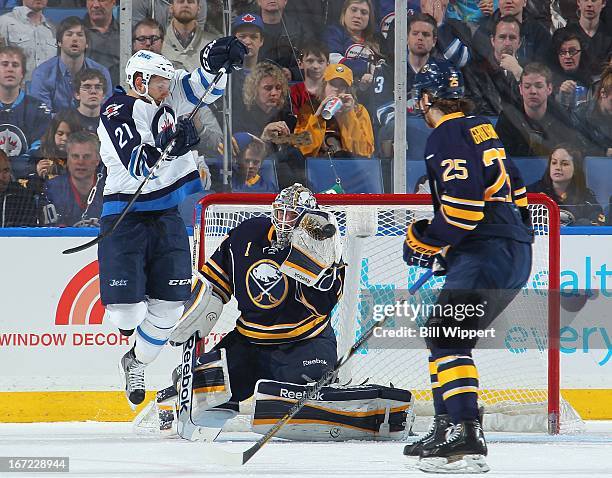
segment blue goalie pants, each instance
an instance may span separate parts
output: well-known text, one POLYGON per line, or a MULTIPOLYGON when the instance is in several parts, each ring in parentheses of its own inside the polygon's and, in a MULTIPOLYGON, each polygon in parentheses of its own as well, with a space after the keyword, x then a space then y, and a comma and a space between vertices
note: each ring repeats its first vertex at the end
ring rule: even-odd
POLYGON ((253 394, 256 382, 260 379, 266 379, 305 385, 310 380, 318 380, 330 368, 336 365, 337 358, 336 339, 332 328, 330 324, 320 334, 315 337, 297 342, 277 345, 259 345, 249 342, 247 338, 234 330, 227 334, 214 349, 225 348, 226 352, 232 396, 231 401, 242 401, 249 397, 253 394))

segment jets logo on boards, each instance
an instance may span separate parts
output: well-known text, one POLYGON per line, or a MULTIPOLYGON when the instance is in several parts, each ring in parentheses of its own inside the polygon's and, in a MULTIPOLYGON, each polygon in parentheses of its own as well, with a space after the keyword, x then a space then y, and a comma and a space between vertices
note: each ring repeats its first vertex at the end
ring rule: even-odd
POLYGON ((114 116, 116 116, 119 114, 119 110, 123 107, 123 104, 118 104, 114 103, 107 106, 105 110, 102 114, 105 116, 109 119, 114 116))
POLYGON ((247 271, 246 284, 247 293, 252 302, 258 307, 265 309, 270 309, 276 307, 282 303, 286 297, 288 292, 288 282, 286 276, 280 272, 278 264, 270 259, 262 259, 251 266, 247 271))

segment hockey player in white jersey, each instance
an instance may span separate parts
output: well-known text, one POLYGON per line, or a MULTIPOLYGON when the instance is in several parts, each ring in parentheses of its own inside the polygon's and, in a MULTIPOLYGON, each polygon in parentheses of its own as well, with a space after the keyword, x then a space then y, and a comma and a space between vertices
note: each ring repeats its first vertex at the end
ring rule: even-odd
MULTIPOLYGON (((222 66, 228 73, 241 67, 246 48, 234 37, 224 37, 210 43, 200 52, 202 67, 190 72, 174 69, 171 62, 161 55, 142 49, 131 57, 126 66, 127 92, 119 87, 102 107, 101 120, 97 132, 101 142, 101 157, 107 169, 101 224, 101 235, 111 228, 166 147, 171 144, 167 158, 152 175, 128 213, 113 232, 100 242, 98 251, 101 297, 108 319, 116 325, 124 335, 131 336, 136 329, 135 345, 122 358, 121 363, 126 382, 125 389, 129 404, 134 407, 145 399, 144 367, 157 357, 182 313, 184 301, 189 299, 192 272, 188 236, 176 206, 188 195, 201 190, 200 180, 191 150, 199 142, 198 133, 191 119, 185 117, 198 103, 222 66)), ((223 94, 228 77, 224 74, 202 102, 209 105, 223 94)))

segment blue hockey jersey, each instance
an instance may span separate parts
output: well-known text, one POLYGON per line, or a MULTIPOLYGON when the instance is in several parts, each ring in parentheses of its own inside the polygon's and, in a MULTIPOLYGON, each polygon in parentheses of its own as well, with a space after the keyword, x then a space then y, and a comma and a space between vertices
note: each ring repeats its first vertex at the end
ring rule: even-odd
MULTIPOLYGON (((107 169, 102 216, 121 213, 162 153, 155 145, 156 136, 164 129, 174 127, 178 118, 190 113, 206 90, 213 76, 199 68, 190 74, 184 70, 177 70, 170 84, 170 95, 159 107, 144 100, 127 95, 122 88, 117 88, 112 96, 102 106, 99 126, 97 132, 101 142, 100 155, 107 169)), ((190 152, 171 161, 164 161, 143 189, 131 211, 154 211, 167 209, 177 206, 185 197, 202 189, 194 155, 190 152)), ((205 100, 204 104, 210 104, 223 94, 227 78, 225 75, 205 100)))
POLYGON ((290 248, 278 249, 271 246, 276 233, 269 218, 258 217, 246 220, 232 230, 200 270, 225 304, 234 296, 237 301, 240 315, 236 323, 236 330, 251 342, 266 345, 293 342, 310 338, 319 334, 329 325, 332 310, 341 297, 344 279, 344 266, 332 267, 314 287, 308 287, 283 274, 279 269, 289 253, 290 248))
POLYGON ((455 246, 468 237, 485 236, 504 237, 523 242, 532 242, 532 229, 524 224, 519 207, 527 207, 526 189, 519 171, 510 159, 506 157, 505 150, 492 125, 486 118, 471 116, 467 117, 462 113, 451 113, 442 118, 428 139, 425 151, 425 157, 435 215, 422 240, 426 243, 437 246, 455 246))

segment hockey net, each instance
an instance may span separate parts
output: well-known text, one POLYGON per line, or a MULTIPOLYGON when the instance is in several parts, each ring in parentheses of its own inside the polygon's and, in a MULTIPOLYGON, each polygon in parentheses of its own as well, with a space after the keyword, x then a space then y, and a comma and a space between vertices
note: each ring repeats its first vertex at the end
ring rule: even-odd
MULTIPOLYGON (((529 206, 536 235, 531 275, 528 283, 504 312, 516 324, 521 346, 473 351, 479 374, 479 404, 484 407, 484 425, 486 429, 496 431, 565 433, 582 431, 583 423, 578 415, 560 395, 559 370, 559 305, 557 295, 551 292, 559 289, 559 218, 557 206, 544 195, 529 195, 529 206)), ((329 195, 317 195, 321 208, 336 213, 343 244, 344 256, 347 266, 343 298, 332 314, 332 324, 337 336, 339 357, 349 349, 364 330, 372 324, 371 303, 363 297, 375 293, 377 302, 393 304, 398 290, 405 290, 418 279, 425 270, 407 266, 402 259, 402 245, 407 224, 412 220, 433 217, 429 195, 329 195)), ((339 382, 357 384, 365 382, 400 387, 411 390, 415 396, 416 429, 422 428, 433 413, 426 348, 373 349, 366 344, 342 370, 339 382)), ((214 194, 203 198, 196 207, 196 223, 194 229, 194 265, 202 265, 232 228, 250 217, 270 216, 274 194, 214 194)), ((207 351, 233 328, 239 314, 233 298, 206 342, 207 351)), ((434 277, 427 283, 421 296, 433 303, 445 277, 434 277)))

